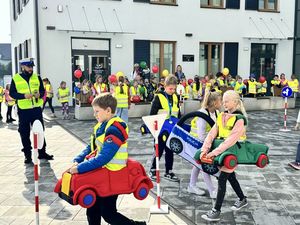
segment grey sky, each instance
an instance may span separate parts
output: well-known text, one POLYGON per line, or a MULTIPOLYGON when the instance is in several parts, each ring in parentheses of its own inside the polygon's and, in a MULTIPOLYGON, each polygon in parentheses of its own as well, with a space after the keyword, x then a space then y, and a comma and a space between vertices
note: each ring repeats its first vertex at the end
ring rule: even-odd
POLYGON ((0 0, 0 28, 1 26, 0 33, 0 43, 9 43, 11 42, 11 38, 10 33, 11 35, 10 18, 10 8, 9 1, 11 0, 0 0))

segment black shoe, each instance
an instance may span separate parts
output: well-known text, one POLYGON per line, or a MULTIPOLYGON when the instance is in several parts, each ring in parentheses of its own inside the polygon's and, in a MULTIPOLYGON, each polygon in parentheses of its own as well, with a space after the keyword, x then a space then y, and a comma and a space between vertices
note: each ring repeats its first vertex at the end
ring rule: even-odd
POLYGON ((6 122, 7 123, 11 123, 14 122, 10 119, 7 119, 6 122))
POLYGON ((30 157, 26 157, 24 161, 25 164, 33 164, 32 159, 30 157))
POLYGON ((12 123, 13 121, 17 121, 15 119, 11 118, 12 123))
POLYGON ((50 155, 46 153, 40 153, 38 157, 38 159, 39 159, 53 160, 53 158, 54 160, 53 155, 50 155))

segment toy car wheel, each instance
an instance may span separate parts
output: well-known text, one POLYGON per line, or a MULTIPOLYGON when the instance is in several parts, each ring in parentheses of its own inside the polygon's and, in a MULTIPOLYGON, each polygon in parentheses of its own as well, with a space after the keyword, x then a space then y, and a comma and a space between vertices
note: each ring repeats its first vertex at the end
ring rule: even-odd
POLYGON ((96 200, 96 195, 94 191, 90 189, 87 189, 83 191, 79 194, 78 199, 78 203, 81 207, 85 208, 89 208, 94 205, 94 204, 96 200))
POLYGON ((226 156, 223 162, 224 162, 224 166, 229 169, 233 169, 237 164, 237 157, 233 155, 230 155, 226 156))
POLYGON ((204 163, 203 165, 202 163, 202 168, 204 172, 209 174, 212 175, 216 174, 219 170, 217 166, 217 165, 212 164, 208 164, 204 163))
POLYGON ((268 156, 264 154, 261 154, 258 159, 256 163, 257 167, 262 168, 263 168, 267 165, 268 161, 268 156))
POLYGON ((134 194, 133 192, 135 198, 139 200, 143 200, 144 199, 148 196, 149 190, 149 188, 147 184, 145 183, 140 183, 137 188, 134 192, 134 194))
POLYGON ((170 150, 177 154, 181 153, 183 150, 183 146, 181 142, 178 138, 172 137, 170 140, 170 150))
POLYGON ((167 142, 168 136, 169 138, 169 133, 167 131, 163 131, 160 135, 163 142, 167 142))

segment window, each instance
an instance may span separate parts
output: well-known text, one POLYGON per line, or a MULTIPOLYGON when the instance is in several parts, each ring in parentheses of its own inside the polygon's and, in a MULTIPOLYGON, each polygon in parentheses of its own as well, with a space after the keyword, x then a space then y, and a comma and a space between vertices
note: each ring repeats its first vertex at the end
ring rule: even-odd
POLYGON ((221 61, 222 51, 222 44, 220 43, 200 43, 200 49, 199 54, 200 52, 199 59, 199 75, 202 76, 209 74, 215 74, 221 70, 221 65, 222 59, 221 61))
POLYGON ((16 47, 14 47, 14 55, 15 69, 15 73, 19 72, 18 71, 18 63, 19 65, 18 56, 18 48, 16 47))
POLYGON ((259 10, 273 11, 277 11, 277 0, 259 0, 259 4, 258 6, 259 10))
POLYGON ((223 0, 201 0, 201 7, 210 7, 219 8, 223 8, 223 0))
POLYGON ((153 65, 158 65, 160 69, 161 73, 164 69, 168 69, 169 73, 174 73, 175 71, 175 42, 165 42, 155 41, 151 41, 150 44, 150 67, 151 69, 153 65))
POLYGON ((29 1, 30 0, 22 0, 23 4, 24 7, 29 1))
POLYGON ((23 8, 22 5, 22 1, 21 0, 17 0, 17 10, 19 15, 21 13, 23 8))
POLYGON ((168 4, 176 4, 176 0, 150 0, 151 3, 155 3, 168 4))

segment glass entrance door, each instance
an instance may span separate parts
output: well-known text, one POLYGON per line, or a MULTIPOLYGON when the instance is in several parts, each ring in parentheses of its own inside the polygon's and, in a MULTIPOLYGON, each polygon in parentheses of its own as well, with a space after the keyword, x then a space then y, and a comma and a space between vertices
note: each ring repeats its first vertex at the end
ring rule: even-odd
POLYGON ((262 75, 266 77, 268 84, 267 94, 270 94, 271 83, 270 82, 275 74, 276 51, 276 44, 251 44, 251 61, 250 74, 253 73, 255 74, 257 79, 262 75))
POLYGON ((106 80, 108 76, 108 56, 106 55, 88 55, 88 63, 89 67, 88 67, 90 72, 89 75, 89 80, 90 80, 94 83, 98 75, 102 75, 105 81, 106 80))

